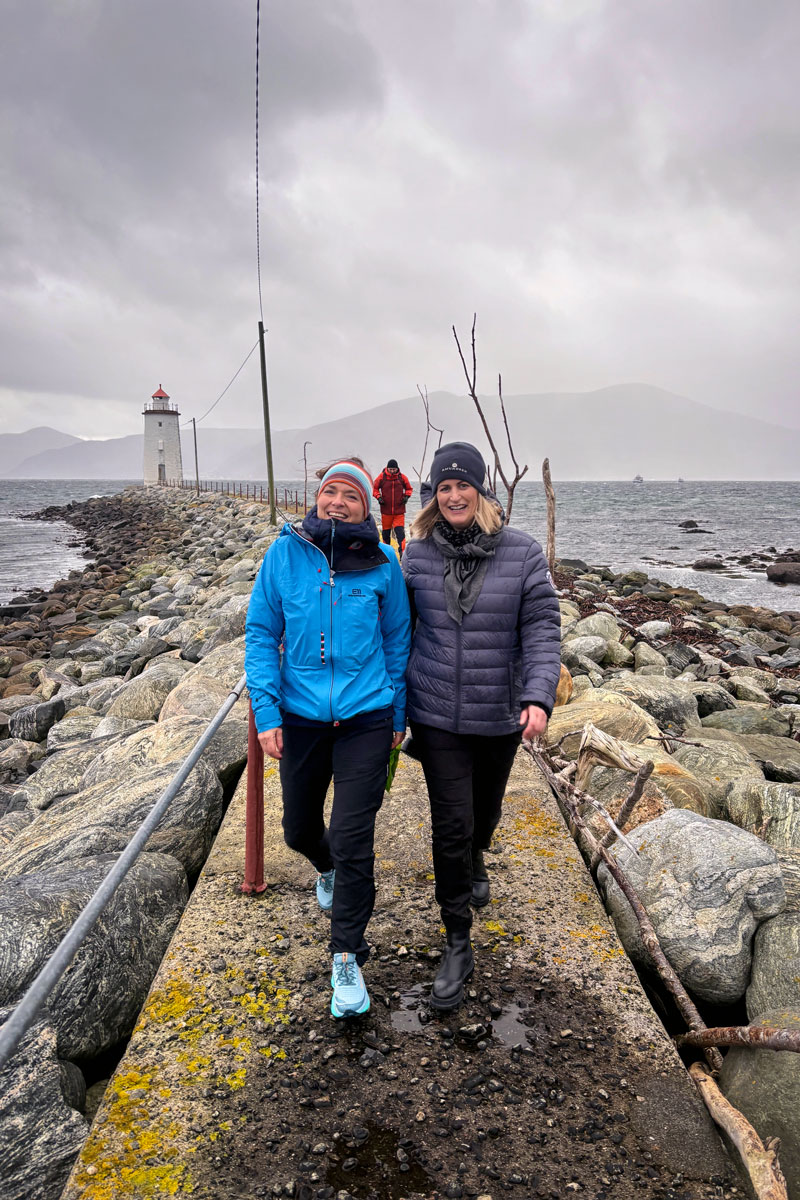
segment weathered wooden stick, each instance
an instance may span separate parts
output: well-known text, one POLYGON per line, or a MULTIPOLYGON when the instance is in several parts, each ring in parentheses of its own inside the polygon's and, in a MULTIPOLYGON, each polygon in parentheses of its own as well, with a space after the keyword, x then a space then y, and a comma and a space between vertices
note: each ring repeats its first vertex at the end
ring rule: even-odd
POLYGON ((551 478, 549 458, 543 459, 542 474, 546 497, 547 517, 546 556, 551 575, 555 572, 555 495, 551 478))
POLYGON ((637 772, 643 765, 644 759, 624 746, 620 740, 606 733, 589 722, 584 727, 577 756, 578 768, 576 783, 578 787, 584 788, 595 765, 614 767, 633 773, 637 772))
POLYGON ((725 1133, 736 1148, 752 1184, 757 1200, 788 1200, 786 1182, 780 1167, 777 1153, 779 1145, 778 1139, 767 1139, 766 1144, 762 1142, 755 1129, 746 1119, 723 1095, 717 1085, 700 1063, 693 1063, 689 1069, 693 1079, 713 1120, 725 1133))
MULTIPOLYGON (((619 864, 593 836, 579 812, 571 794, 574 790, 568 781, 560 779, 553 771, 543 753, 536 746, 523 742, 523 747, 535 762, 551 785, 563 799, 572 825, 581 834, 592 857, 596 854, 604 863, 627 899, 639 925, 642 940, 664 985, 673 997, 682 1016, 691 1031, 705 1030, 706 1026, 699 1013, 661 947, 654 927, 637 893, 619 864)), ((722 1065, 722 1056, 715 1047, 704 1048, 704 1053, 713 1070, 718 1071, 722 1065)))
MULTIPOLYGON (((646 783, 654 768, 653 762, 648 760, 640 768, 637 774, 631 791, 623 804, 617 817, 617 824, 623 831, 626 823, 630 818, 638 801, 641 797, 646 783)), ((609 848, 615 838, 614 830, 609 830, 604 836, 600 844, 605 848, 609 848)), ((590 869, 594 872, 600 860, 599 854, 594 853, 590 861, 590 869)))
POLYGON ((702 1048, 713 1046, 740 1046, 748 1048, 759 1048, 800 1053, 800 1030, 780 1029, 773 1029, 761 1026, 735 1026, 710 1028, 677 1036, 674 1040, 679 1047, 684 1045, 702 1048))

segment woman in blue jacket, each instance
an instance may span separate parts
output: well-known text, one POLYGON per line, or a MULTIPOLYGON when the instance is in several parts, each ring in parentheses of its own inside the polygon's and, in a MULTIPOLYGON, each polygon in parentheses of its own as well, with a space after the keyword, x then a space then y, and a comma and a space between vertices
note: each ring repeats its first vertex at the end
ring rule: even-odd
POLYGON ((246 673, 259 739, 266 754, 279 761, 283 800, 283 827, 286 844, 307 857, 318 872, 316 894, 320 906, 331 913, 332 988, 331 1012, 336 1018, 366 1012, 371 1004, 360 968, 370 953, 364 934, 374 906, 374 826, 384 793, 390 749, 400 744, 405 730, 405 672, 410 640, 409 605, 395 551, 383 546, 369 508, 373 482, 359 458, 335 462, 323 473, 316 504, 300 524, 286 524, 266 555, 253 589, 246 624, 246 673), (324 827, 323 806, 331 778, 335 789, 329 828, 324 827))
POLYGON ((483 857, 500 818, 504 792, 520 740, 542 734, 553 706, 560 672, 560 613, 554 589, 540 545, 526 533, 504 526, 498 502, 487 492, 485 464, 478 450, 469 443, 449 443, 435 452, 427 502, 413 523, 403 562, 415 623, 407 674, 408 708, 415 755, 421 760, 430 797, 436 893, 448 941, 431 994, 433 1008, 452 1009, 462 1001, 464 984, 474 966, 470 940, 471 910, 489 903, 489 881, 483 857))

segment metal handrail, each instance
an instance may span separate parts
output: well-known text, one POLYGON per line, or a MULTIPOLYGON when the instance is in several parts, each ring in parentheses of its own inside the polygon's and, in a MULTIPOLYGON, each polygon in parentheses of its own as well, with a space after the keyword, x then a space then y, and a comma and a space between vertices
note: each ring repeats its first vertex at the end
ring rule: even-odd
POLYGON ((44 966, 32 982, 6 1022, 0 1029, 0 1070, 8 1062, 25 1033, 33 1023, 52 990, 71 963, 74 957, 121 882, 133 865, 164 813, 197 762, 209 741, 239 698, 246 685, 246 675, 242 676, 191 750, 173 778, 94 894, 44 966))

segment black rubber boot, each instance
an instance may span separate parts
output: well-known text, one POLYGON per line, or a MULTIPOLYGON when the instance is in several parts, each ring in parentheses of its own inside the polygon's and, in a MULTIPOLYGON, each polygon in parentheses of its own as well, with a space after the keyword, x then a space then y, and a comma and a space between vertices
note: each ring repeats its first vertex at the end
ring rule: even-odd
POLYGON ((381 538, 383 543, 389 545, 391 544, 391 529, 381 530, 381 538))
POLYGON ((447 934, 447 943, 439 970, 432 986, 430 1003, 433 1008, 440 1011, 453 1009, 462 1003, 464 982, 472 975, 474 968, 474 961, 469 932, 452 932, 447 934))
POLYGON ((472 884, 471 903, 473 907, 480 908, 487 905, 490 897, 489 880, 484 861, 482 849, 472 849, 472 884))

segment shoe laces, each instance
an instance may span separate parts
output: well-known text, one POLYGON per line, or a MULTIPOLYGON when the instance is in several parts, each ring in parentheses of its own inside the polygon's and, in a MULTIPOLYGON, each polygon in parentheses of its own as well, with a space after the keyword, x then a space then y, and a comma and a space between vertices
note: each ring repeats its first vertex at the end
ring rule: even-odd
POLYGON ((333 892, 334 884, 333 871, 326 873, 318 874, 318 882, 325 892, 333 892))
POLYGON ((336 980, 336 986, 355 986, 358 978, 358 970, 356 961, 348 954, 343 954, 341 958, 335 960, 334 969, 336 980))

